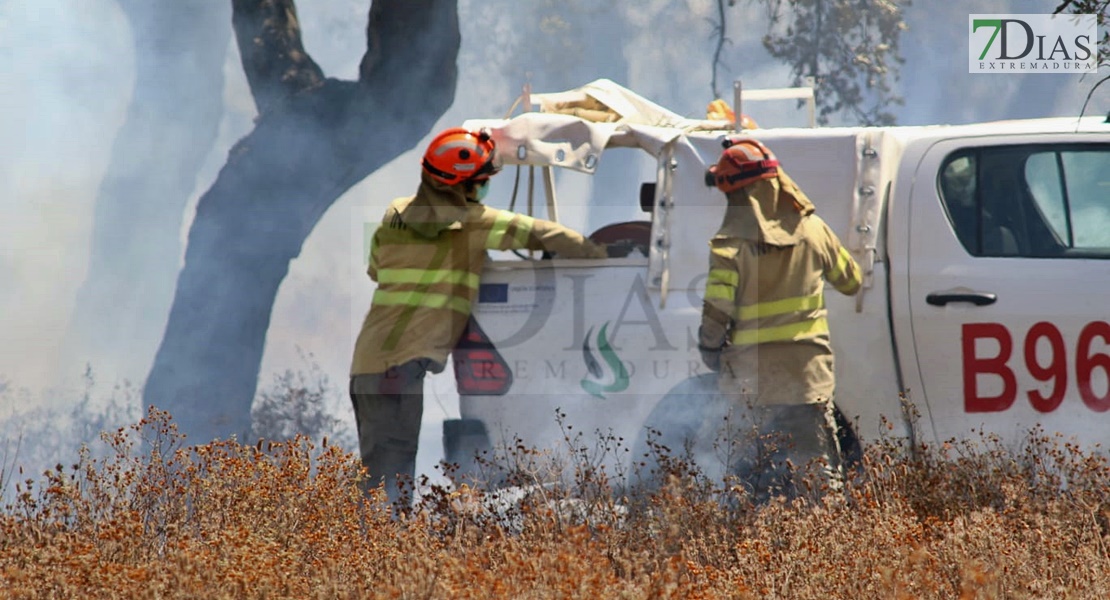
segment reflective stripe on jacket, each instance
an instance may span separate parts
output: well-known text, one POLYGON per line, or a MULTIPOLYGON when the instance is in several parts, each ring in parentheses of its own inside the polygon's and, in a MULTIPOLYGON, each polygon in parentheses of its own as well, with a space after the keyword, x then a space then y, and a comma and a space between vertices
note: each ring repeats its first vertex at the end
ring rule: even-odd
POLYGON ((756 402, 766 404, 787 404, 811 402, 830 398, 834 387, 832 355, 824 296, 824 282, 828 281, 836 290, 848 295, 856 293, 861 285, 860 269, 836 236, 818 215, 805 216, 800 225, 801 239, 795 246, 776 246, 719 233, 710 243, 710 265, 704 300, 699 344, 713 349, 725 346, 722 356, 722 386, 736 386, 744 380, 756 402))
POLYGON ((480 274, 487 258, 487 250, 529 249, 550 251, 567 258, 606 257, 605 247, 591 243, 579 234, 556 223, 471 202, 457 212, 459 220, 443 224, 432 239, 417 232, 404 221, 405 210, 413 198, 402 198, 392 203, 372 239, 368 273, 378 286, 356 342, 351 371, 352 375, 385 372, 388 368, 416 358, 430 358, 442 367, 463 330, 478 295, 480 274))

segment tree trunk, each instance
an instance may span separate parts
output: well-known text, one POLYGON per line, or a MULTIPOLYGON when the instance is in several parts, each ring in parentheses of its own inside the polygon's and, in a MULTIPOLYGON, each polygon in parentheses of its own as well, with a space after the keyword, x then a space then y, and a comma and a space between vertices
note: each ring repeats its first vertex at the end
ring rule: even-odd
POLYGON ((362 60, 358 83, 327 79, 302 48, 293 0, 233 0, 233 23, 247 77, 261 114, 253 131, 235 146, 214 184, 199 201, 166 330, 144 390, 144 403, 170 410, 179 428, 194 442, 246 434, 273 303, 291 260, 299 255, 303 243, 323 214, 348 188, 415 145, 427 134, 453 101, 457 75, 456 61, 460 44, 456 0, 375 0, 370 8, 367 51, 362 60))
POLYGON ((65 344, 65 354, 60 369, 67 370, 88 362, 96 372, 127 378, 140 378, 151 363, 171 300, 181 251, 180 234, 184 208, 194 189, 198 173, 215 140, 223 113, 223 68, 231 33, 225 8, 203 0, 160 0, 151 2, 121 1, 134 35, 136 70, 133 98, 124 124, 114 142, 111 160, 99 192, 95 210, 88 273, 78 295, 65 344))

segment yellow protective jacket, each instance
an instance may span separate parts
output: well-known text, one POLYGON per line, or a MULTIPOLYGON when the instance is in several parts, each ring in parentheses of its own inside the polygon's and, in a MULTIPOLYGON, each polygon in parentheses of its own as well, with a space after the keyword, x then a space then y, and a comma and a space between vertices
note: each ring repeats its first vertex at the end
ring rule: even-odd
POLYGON ((355 345, 350 375, 384 373, 388 368, 422 357, 437 362, 436 372, 442 370, 449 354, 462 333, 478 295, 480 274, 487 258, 487 250, 529 249, 550 251, 564 258, 606 257, 605 247, 591 242, 578 233, 556 223, 482 205, 463 194, 463 186, 446 186, 425 175, 416 196, 396 199, 390 205, 372 239, 368 274, 378 285, 355 345))
POLYGON ((731 396, 741 395, 758 405, 813 403, 831 399, 835 388, 833 356, 823 292, 825 280, 842 294, 856 294, 862 282, 858 265, 824 221, 813 212, 813 206, 781 169, 778 178, 760 181, 729 194, 729 203, 722 226, 710 243, 710 263, 698 342, 705 348, 721 348, 720 388, 731 396))

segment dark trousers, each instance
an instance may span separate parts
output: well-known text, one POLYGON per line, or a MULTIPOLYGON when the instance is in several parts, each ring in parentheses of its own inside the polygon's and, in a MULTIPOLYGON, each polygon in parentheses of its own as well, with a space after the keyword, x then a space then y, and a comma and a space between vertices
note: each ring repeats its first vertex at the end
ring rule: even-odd
POLYGON ((389 369, 384 373, 354 375, 350 381, 350 395, 355 413, 362 463, 368 472, 368 478, 362 482, 363 491, 367 491, 383 483, 390 501, 411 500, 423 407, 423 385, 425 376, 433 362, 428 359, 417 359, 389 369))
POLYGON ((831 402, 799 405, 777 405, 756 407, 754 413, 757 429, 761 434, 751 447, 755 452, 740 462, 737 476, 750 487, 756 502, 764 502, 772 496, 783 495, 792 498, 799 496, 819 497, 828 491, 839 491, 843 486, 844 475, 835 419, 831 402))

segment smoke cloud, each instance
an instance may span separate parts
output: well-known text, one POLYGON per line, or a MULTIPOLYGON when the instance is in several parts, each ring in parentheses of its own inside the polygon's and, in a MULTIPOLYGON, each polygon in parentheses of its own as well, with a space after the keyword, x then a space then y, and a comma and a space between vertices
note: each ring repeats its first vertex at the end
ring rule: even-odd
POLYGON ((3 145, 0 173, 0 334, 0 371, 17 385, 35 387, 58 382, 52 362, 73 305, 75 291, 84 276, 90 215, 100 179, 107 164, 109 143, 122 121, 130 88, 133 51, 124 18, 113 1, 95 0, 80 3, 78 8, 59 0, 17 0, 0 4, 0 72, 5 73, 5 93, 0 96, 0 139, 3 145))

